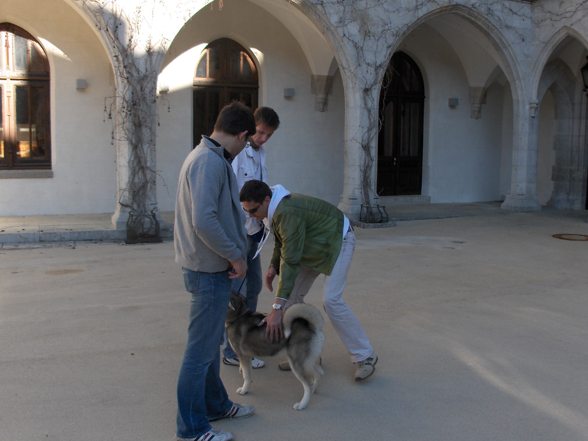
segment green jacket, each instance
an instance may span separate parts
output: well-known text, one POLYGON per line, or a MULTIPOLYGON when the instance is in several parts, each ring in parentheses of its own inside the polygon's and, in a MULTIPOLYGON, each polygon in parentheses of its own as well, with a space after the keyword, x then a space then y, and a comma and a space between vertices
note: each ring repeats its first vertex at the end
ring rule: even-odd
POLYGON ((278 286, 276 296, 287 299, 290 295, 301 266, 329 275, 334 267, 342 246, 344 217, 342 212, 334 206, 324 201, 313 197, 297 194, 292 194, 280 201, 274 212, 271 225, 275 238, 275 245, 271 262, 279 275, 278 286))

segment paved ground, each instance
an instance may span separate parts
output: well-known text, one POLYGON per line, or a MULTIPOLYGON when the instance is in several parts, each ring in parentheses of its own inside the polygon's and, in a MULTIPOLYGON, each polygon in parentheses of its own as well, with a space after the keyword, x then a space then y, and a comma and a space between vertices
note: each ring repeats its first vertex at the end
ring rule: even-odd
MULTIPOLYGON (((323 357, 326 374, 306 411, 298 412, 290 407, 301 396, 301 388, 291 374, 278 371, 276 358, 263 370, 255 371, 252 394, 240 398, 233 392, 240 383, 237 369, 223 366, 222 376, 233 399, 257 406, 257 415, 247 420, 219 422, 218 427, 234 432, 238 441, 310 440, 479 441, 588 441, 588 241, 568 241, 552 238, 555 233, 588 234, 585 212, 574 216, 550 213, 510 213, 493 210, 468 217, 397 222, 394 228, 358 230, 358 245, 346 296, 366 328, 381 357, 376 375, 364 385, 351 381, 352 368, 331 327, 327 325, 327 345, 323 357)), ((0 253, 0 441, 170 441, 174 439, 175 383, 185 340, 188 298, 173 260, 172 243, 130 246, 119 243, 70 242, 62 244, 5 244, 0 253)), ((310 295, 311 302, 320 305, 320 279, 310 295)), ((272 297, 264 291, 259 308, 267 312, 272 297)), ((266 263, 270 249, 266 249, 262 257, 266 263)))

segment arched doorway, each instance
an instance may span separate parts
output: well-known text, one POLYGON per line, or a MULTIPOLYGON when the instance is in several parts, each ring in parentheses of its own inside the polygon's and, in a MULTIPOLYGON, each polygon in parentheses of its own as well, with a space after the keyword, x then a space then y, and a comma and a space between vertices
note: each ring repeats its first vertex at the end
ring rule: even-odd
POLYGON ((46 54, 40 44, 28 32, 10 23, 0 23, 0 104, 0 169, 12 169, 51 168, 51 159, 49 65, 46 54))
POLYGON ((193 101, 193 146, 197 145, 200 141, 202 134, 207 135, 211 133, 218 113, 223 106, 235 100, 243 103, 253 110, 257 107, 258 99, 258 75, 256 66, 250 53, 240 45, 231 39, 223 38, 211 42, 205 49, 197 66, 194 82, 193 101))
POLYGON ((377 191, 381 196, 402 195, 417 195, 421 194, 422 176, 424 93, 424 82, 418 66, 408 55, 402 52, 397 52, 393 56, 385 76, 380 97, 380 124, 378 150, 378 162, 377 191))

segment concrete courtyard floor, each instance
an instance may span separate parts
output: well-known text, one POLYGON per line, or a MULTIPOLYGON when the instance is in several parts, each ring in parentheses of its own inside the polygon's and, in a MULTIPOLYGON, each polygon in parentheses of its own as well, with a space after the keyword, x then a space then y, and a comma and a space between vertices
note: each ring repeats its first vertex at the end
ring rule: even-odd
MULTIPOLYGON (((306 410, 299 412, 291 408, 303 391, 293 376, 276 369, 281 358, 268 359, 266 368, 254 372, 253 392, 243 398, 234 392, 241 380, 237 369, 223 365, 221 374, 232 399, 256 406, 258 415, 242 420, 217 422, 216 427, 233 432, 239 441, 309 440, 480 441, 588 441, 588 242, 553 239, 555 233, 588 234, 587 216, 546 213, 488 213, 477 216, 399 222, 392 228, 357 230, 358 244, 345 297, 362 321, 380 357, 375 376, 362 385, 352 382, 352 365, 329 324, 323 362, 326 373, 306 410)), ((184 346, 189 300, 173 257, 172 242, 144 245, 78 242, 14 245, 0 249, 0 441, 170 441, 175 439, 175 384, 184 346)), ((310 303, 320 306, 321 278, 308 296, 310 303)), ((272 298, 265 289, 260 296, 260 310, 268 311, 272 298)), ((262 255, 265 267, 272 247, 267 247, 262 255)))

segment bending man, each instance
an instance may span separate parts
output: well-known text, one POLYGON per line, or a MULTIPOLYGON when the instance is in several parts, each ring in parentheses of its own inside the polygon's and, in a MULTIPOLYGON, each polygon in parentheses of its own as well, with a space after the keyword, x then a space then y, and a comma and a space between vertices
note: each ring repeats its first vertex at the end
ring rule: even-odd
POLYGON ((343 300, 343 293, 355 246, 355 236, 349 220, 338 208, 322 200, 299 194, 292 194, 281 185, 270 187, 262 181, 253 180, 246 183, 241 190, 240 199, 243 209, 251 216, 260 220, 267 218, 275 237, 275 244, 271 262, 265 276, 266 287, 273 293, 273 280, 278 274, 278 285, 271 313, 266 317, 268 338, 274 341, 282 338, 282 321, 284 309, 295 303, 302 302, 317 276, 322 273, 327 276, 323 293, 324 309, 356 367, 354 377, 356 381, 364 380, 373 374, 378 359, 365 332, 358 319, 343 300))

